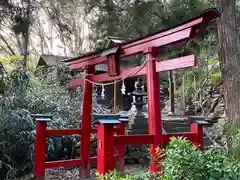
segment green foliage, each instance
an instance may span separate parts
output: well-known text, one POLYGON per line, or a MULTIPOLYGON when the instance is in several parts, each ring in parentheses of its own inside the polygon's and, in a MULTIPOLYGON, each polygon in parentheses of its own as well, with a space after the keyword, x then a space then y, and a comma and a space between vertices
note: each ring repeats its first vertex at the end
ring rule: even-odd
POLYGON ((168 21, 169 25, 171 25, 180 21, 182 21, 187 18, 204 10, 210 6, 212 6, 214 5, 208 2, 204 2, 203 0, 171 0, 171 3, 168 4, 168 8, 169 17, 171 17, 170 21, 168 21))
POLYGON ((87 13, 93 13, 95 16, 91 18, 91 23, 90 23, 92 31, 91 38, 93 42, 98 42, 100 43, 95 43, 96 47, 103 48, 106 43, 105 36, 118 36, 125 40, 135 38, 146 34, 155 31, 162 28, 169 27, 192 16, 197 14, 203 10, 209 7, 210 3, 199 0, 173 0, 168 2, 164 1, 155 0, 149 1, 142 0, 124 1, 112 1, 114 0, 101 1, 85 0, 85 9, 87 13))
POLYGON ((0 153, 1 157, 0 160, 2 168, 0 172, 2 178, 13 178, 22 174, 28 172, 32 169, 34 141, 34 124, 32 121, 28 111, 24 110, 16 110, 12 109, 10 102, 5 102, 7 101, 2 98, 1 97, 0 112, 1 117, 0 120, 1 127, 0 128, 0 153))
MULTIPOLYGON (((166 149, 166 152, 164 162, 164 175, 160 177, 152 175, 151 173, 138 173, 138 175, 134 175, 123 177, 118 176, 115 171, 108 174, 101 179, 105 178, 110 180, 113 179, 121 179, 125 180, 129 179, 138 180, 152 179, 171 180, 201 180, 205 179, 214 180, 236 180, 240 179, 240 162, 235 160, 235 159, 226 155, 218 153, 212 150, 210 150, 203 152, 199 151, 196 147, 192 146, 191 142, 186 140, 182 138, 172 138, 169 144, 166 149)), ((158 155, 162 157, 162 153, 158 155)))
MULTIPOLYGON (((15 55, 17 56, 3 57, 2 58, 1 56, 0 61, 3 65, 4 69, 6 73, 10 73, 12 71, 16 69, 16 67, 22 66, 19 64, 23 63, 24 57, 19 55, 15 55)), ((27 67, 28 70, 34 72, 35 68, 34 65, 33 58, 29 56, 28 58, 27 67)))
POLYGON ((171 179, 176 180, 180 179, 193 180, 199 180, 206 179, 213 180, 217 179, 222 180, 236 180, 240 179, 240 163, 232 158, 227 156, 223 154, 217 153, 211 150, 204 152, 204 153, 198 150, 188 141, 180 138, 180 139, 173 138, 168 146, 166 150, 166 157, 164 163, 164 170, 165 176, 171 179))
POLYGON ((97 176, 96 180, 97 179, 108 180, 157 180, 161 178, 157 176, 152 174, 149 172, 138 172, 138 174, 136 175, 127 175, 124 177, 121 176, 117 174, 116 170, 113 170, 115 171, 109 173, 104 176, 97 176))
POLYGON ((211 79, 211 83, 214 85, 218 85, 222 82, 222 78, 220 69, 218 67, 218 70, 216 71, 211 72, 211 76, 210 74, 211 79))
MULTIPOLYGON (((33 150, 35 138, 35 122, 33 122, 30 114, 35 113, 49 113, 53 114, 53 121, 49 125, 50 128, 66 128, 69 124, 73 124, 76 119, 79 125, 79 119, 81 111, 81 94, 77 92, 76 97, 71 97, 66 88, 59 85, 59 82, 53 81, 47 81, 47 79, 43 79, 41 73, 38 73, 38 77, 31 72, 27 71, 20 63, 15 69, 10 72, 5 74, 2 80, 6 88, 2 89, 2 95, 0 95, 0 163, 4 167, 0 169, 0 174, 1 178, 13 178, 31 171, 33 164, 33 150)), ((48 140, 48 148, 51 144, 52 140, 48 140)), ((56 147, 52 153, 56 155, 56 147)))
MULTIPOLYGON (((91 42, 94 42, 95 48, 104 48, 107 42, 106 36, 117 36, 127 41, 128 40, 144 35, 163 28, 170 27, 180 22, 198 14, 208 8, 214 6, 213 1, 194 0, 181 0, 161 1, 157 0, 149 1, 140 0, 126 1, 100 1, 86 0, 85 3, 85 8, 86 12, 95 14, 95 16, 91 18, 91 24, 90 24, 92 31, 90 35, 91 42)), ((199 89, 206 85, 219 85, 221 82, 221 75, 219 67, 215 68, 208 72, 208 65, 204 62, 209 57, 216 56, 216 49, 217 39, 215 26, 205 29, 204 33, 195 39, 188 42, 182 47, 170 47, 162 49, 158 59, 165 59, 174 58, 178 56, 182 56, 194 53, 198 56, 198 63, 200 66, 197 70, 192 68, 189 70, 185 69, 181 71, 177 71, 177 76, 176 81, 178 81, 177 86, 181 91, 183 88, 178 86, 182 84, 182 76, 187 74, 185 85, 185 90, 180 95, 186 94, 191 97, 194 96, 199 89)), ((141 64, 142 58, 136 57, 125 58, 129 63, 129 65, 136 64, 141 64)))
POLYGON ((9 73, 13 70, 15 69, 17 64, 21 63, 22 59, 23 61, 23 56, 11 56, 7 58, 6 57, 2 57, 1 56, 0 61, 3 65, 5 72, 9 73))

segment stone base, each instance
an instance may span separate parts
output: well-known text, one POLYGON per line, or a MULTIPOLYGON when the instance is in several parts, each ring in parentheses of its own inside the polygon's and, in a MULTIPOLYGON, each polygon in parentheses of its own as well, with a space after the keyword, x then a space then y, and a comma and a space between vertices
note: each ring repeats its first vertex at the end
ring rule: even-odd
POLYGON ((127 135, 131 135, 144 134, 148 134, 148 129, 132 129, 134 130, 129 130, 127 133, 127 135))
POLYGON ((141 121, 141 122, 148 123, 148 118, 144 116, 133 116, 131 120, 133 123, 137 123, 141 121))
POLYGON ((132 123, 134 124, 129 124, 129 127, 128 125, 129 129, 148 129, 148 123, 132 123))
POLYGON ((134 129, 132 130, 139 129, 148 129, 148 119, 144 116, 135 116, 137 117, 132 117, 134 118, 130 121, 129 125, 129 129, 134 129))

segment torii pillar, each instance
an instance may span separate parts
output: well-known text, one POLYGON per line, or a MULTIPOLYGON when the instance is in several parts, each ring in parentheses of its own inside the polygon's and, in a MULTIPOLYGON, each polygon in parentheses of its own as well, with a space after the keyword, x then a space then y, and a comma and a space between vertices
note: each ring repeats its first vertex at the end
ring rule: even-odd
MULTIPOLYGON (((145 50, 144 53, 146 57, 147 63, 147 68, 146 77, 147 83, 148 103, 148 124, 149 134, 153 134, 155 136, 153 144, 150 144, 150 151, 152 155, 155 153, 155 149, 158 147, 162 148, 162 127, 160 111, 160 97, 159 82, 158 73, 156 70, 156 61, 157 49, 154 47, 150 47, 145 50)), ((150 168, 151 172, 157 172, 157 168, 155 163, 151 160, 150 164, 150 168)))

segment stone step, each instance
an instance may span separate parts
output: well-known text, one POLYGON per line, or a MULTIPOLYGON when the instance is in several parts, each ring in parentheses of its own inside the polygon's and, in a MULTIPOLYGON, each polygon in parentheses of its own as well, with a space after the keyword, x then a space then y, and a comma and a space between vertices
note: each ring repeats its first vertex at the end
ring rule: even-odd
MULTIPOLYGON (((176 122, 170 121, 172 122, 169 122, 163 121, 163 133, 177 133, 186 132, 190 132, 190 125, 188 124, 176 122)), ((143 121, 137 121, 137 123, 131 124, 129 125, 130 129, 130 132, 129 130, 128 135, 144 134, 148 134, 148 125, 147 120, 143 121), (140 122, 142 123, 139 123, 140 122)), ((204 133, 204 147, 207 147, 211 145, 212 143, 204 133)))
MULTIPOLYGON (((171 123, 163 123, 164 130, 165 128, 168 132, 168 128, 171 132, 172 129, 180 128, 178 129, 182 128, 186 128, 188 129, 191 127, 187 124, 171 123)), ((138 121, 135 123, 129 123, 128 127, 130 128, 128 129, 148 129, 148 122, 146 121, 138 121)), ((179 130, 175 131, 178 132, 178 131, 179 130)))

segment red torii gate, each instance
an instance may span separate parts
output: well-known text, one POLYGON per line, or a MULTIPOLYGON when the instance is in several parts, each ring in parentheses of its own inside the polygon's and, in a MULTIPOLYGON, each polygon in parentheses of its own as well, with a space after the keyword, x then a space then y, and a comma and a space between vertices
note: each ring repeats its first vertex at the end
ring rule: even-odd
MULTIPOLYGON (((159 83, 158 72, 182 68, 192 67, 196 65, 195 55, 191 55, 164 61, 156 62, 157 48, 183 41, 195 37, 197 30, 206 26, 211 21, 220 16, 219 12, 215 9, 209 9, 198 16, 188 20, 171 28, 137 39, 119 45, 117 52, 115 49, 113 53, 104 53, 112 49, 99 52, 92 53, 72 59, 66 60, 64 61, 69 65, 71 69, 76 69, 85 68, 87 73, 90 74, 94 73, 94 65, 108 61, 109 67, 116 65, 114 68, 109 70, 116 74, 113 76, 109 76, 109 72, 107 73, 96 75, 87 75, 86 78, 94 82, 103 82, 116 80, 127 77, 133 76, 146 75, 147 82, 148 102, 148 110, 149 134, 155 134, 154 143, 149 147, 153 151, 156 147, 161 146, 162 139, 162 124, 160 118, 160 102, 157 100, 160 99, 159 88, 159 83), (118 71, 118 61, 120 57, 133 55, 139 53, 143 53, 146 57, 147 65, 142 70, 135 74, 134 73, 141 67, 136 67, 118 71)), ((81 146, 81 165, 83 174, 87 174, 89 168, 90 158, 90 143, 91 123, 92 101, 92 84, 87 81, 76 79, 74 79, 69 81, 69 87, 79 86, 84 84, 83 107, 82 122, 83 140, 81 146)), ((155 171, 156 166, 152 163, 151 170, 155 171)))
MULTIPOLYGON (((157 62, 156 57, 158 48, 171 44, 194 38, 198 30, 204 27, 213 20, 220 16, 219 12, 215 9, 209 9, 199 15, 173 27, 150 35, 121 44, 119 46, 99 52, 95 52, 71 59, 65 60, 65 63, 69 65, 71 69, 86 69, 86 74, 85 79, 80 80, 76 79, 70 80, 69 87, 84 85, 83 96, 82 123, 81 129, 49 130, 46 129, 46 124, 41 121, 37 122, 35 155, 35 164, 34 169, 36 177, 42 177, 46 168, 54 167, 64 165, 73 165, 80 164, 81 168, 81 172, 80 173, 82 177, 89 177, 90 161, 96 161, 96 158, 90 158, 90 137, 91 133, 96 133, 96 130, 91 128, 92 98, 92 84, 88 81, 101 82, 112 81, 133 76, 146 75, 147 82, 148 102, 148 121, 149 135, 127 136, 122 135, 115 138, 117 145, 150 143, 150 151, 154 153, 156 147, 162 147, 163 143, 168 143, 170 136, 181 136, 188 137, 194 144, 198 145, 202 148, 201 129, 197 126, 190 127, 198 135, 190 134, 186 134, 182 133, 173 135, 169 134, 162 135, 162 125, 160 111, 160 96, 158 72, 176 69, 196 66, 196 60, 195 55, 191 55, 163 61, 157 62), (80 154, 81 160, 68 160, 56 162, 45 162, 44 158, 45 154, 45 147, 44 143, 46 136, 63 135, 70 135, 73 134, 82 134, 80 154), (133 55, 138 53, 143 53, 146 58, 146 67, 136 67, 123 70, 120 70, 119 65, 120 57, 133 55), (105 62, 108 61, 108 73, 94 75, 94 65, 105 62)), ((151 171, 155 173, 157 169, 153 161, 151 164, 151 171)), ((119 132, 121 128, 117 126, 116 131, 119 132)), ((117 155, 122 157, 122 150, 120 146, 121 154, 117 155)))

